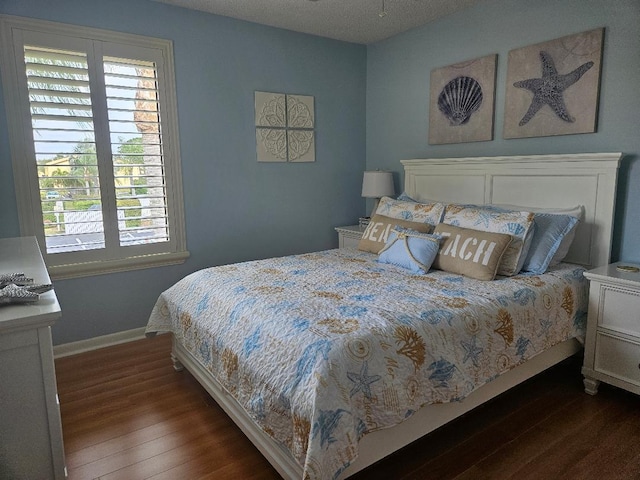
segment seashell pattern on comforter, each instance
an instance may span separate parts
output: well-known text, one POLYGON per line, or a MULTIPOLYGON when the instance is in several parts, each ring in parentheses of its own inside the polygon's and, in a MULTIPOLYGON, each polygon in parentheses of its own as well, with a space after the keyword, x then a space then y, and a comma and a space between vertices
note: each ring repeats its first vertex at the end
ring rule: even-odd
POLYGON ((541 276, 522 275, 488 282, 432 270, 428 275, 415 275, 396 266, 378 263, 376 254, 342 249, 214 267, 191 274, 160 295, 150 317, 146 332, 170 331, 238 401, 262 430, 287 448, 304 469, 305 479, 329 479, 337 477, 358 455, 358 440, 368 432, 402 423, 424 404, 458 401, 492 379, 550 347, 570 338, 583 335, 588 289, 579 266, 562 264, 541 276))

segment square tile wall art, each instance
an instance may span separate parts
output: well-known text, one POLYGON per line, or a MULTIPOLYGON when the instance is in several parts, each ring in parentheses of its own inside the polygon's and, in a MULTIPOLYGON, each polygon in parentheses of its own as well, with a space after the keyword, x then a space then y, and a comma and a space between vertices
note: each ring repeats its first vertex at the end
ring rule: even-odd
POLYGON ((509 51, 506 86, 504 129, 503 135, 505 139, 587 133, 596 132, 599 88, 604 28, 600 28, 509 51))
POLYGON ((255 91, 255 116, 257 161, 262 162, 315 162, 314 101, 314 96, 294 95, 255 91))
POLYGON ((429 144, 444 144, 483 141, 493 140, 493 132, 496 63, 497 55, 493 54, 488 56, 432 70, 430 77, 429 140, 429 144))

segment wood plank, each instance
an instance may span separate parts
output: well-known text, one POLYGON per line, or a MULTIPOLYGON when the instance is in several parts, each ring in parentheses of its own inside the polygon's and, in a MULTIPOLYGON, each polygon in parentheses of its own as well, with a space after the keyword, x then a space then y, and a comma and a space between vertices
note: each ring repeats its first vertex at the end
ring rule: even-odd
MULTIPOLYGON (((163 335, 56 360, 69 479, 93 479, 216 480, 237 479, 274 480, 280 476, 190 374, 173 370, 169 356, 171 346, 169 336, 163 335)), ((594 397, 584 394, 580 372, 581 358, 575 357, 567 360, 432 433, 354 476, 354 480, 454 479, 459 480, 508 479, 521 480, 546 478, 591 480, 640 478, 640 397, 606 385, 594 397)))
MULTIPOLYGON (((65 438, 65 445, 72 445, 75 438, 81 439, 82 443, 89 444, 97 443, 165 420, 171 415, 178 415, 205 404, 199 395, 194 395, 192 391, 187 397, 174 392, 170 395, 160 398, 154 398, 150 395, 143 404, 135 408, 126 408, 114 412, 104 411, 101 415, 93 414, 87 417, 83 411, 77 411, 70 412, 66 409, 61 412, 63 420, 63 434, 65 438)), ((76 448, 68 447, 72 451, 76 448)))
MULTIPOLYGON (((501 436, 503 443, 507 443, 521 432, 542 421, 549 416, 551 412, 574 399, 577 383, 573 381, 573 386, 569 387, 561 371, 556 368, 548 371, 533 381, 525 382, 464 416, 437 430, 434 434, 426 436, 382 462, 353 477, 359 479, 380 478, 398 478, 398 474, 407 475, 411 478, 445 478, 452 478, 467 467, 490 453, 486 449, 490 444, 492 449, 496 448, 494 437, 501 436), (489 443, 480 436, 488 435, 489 443), (396 461, 389 461, 396 455, 396 461)), ((574 364, 573 368, 579 369, 576 362, 567 361, 574 364)))
MULTIPOLYGON (((631 421, 638 426, 638 417, 634 416, 633 407, 620 402, 620 395, 616 395, 615 401, 608 401, 607 395, 603 395, 599 402, 594 402, 589 398, 582 397, 575 402, 575 409, 559 411, 554 422, 542 427, 541 439, 545 447, 536 455, 530 455, 527 462, 522 462, 521 466, 510 478, 526 480, 535 478, 530 470, 531 465, 541 462, 545 463, 545 471, 549 478, 560 478, 569 472, 575 464, 591 454, 619 445, 612 444, 610 432, 619 422, 631 421)), ((608 473, 603 477, 596 477, 596 472, 590 470, 587 475, 592 478, 609 478, 608 473)), ((640 403, 636 403, 635 409, 640 408, 640 403)), ((629 456, 630 451, 625 451, 624 455, 629 456)), ((615 468, 612 461, 610 467, 615 468)))
POLYGON ((190 430, 208 422, 213 426, 221 421, 220 412, 208 409, 195 408, 176 416, 169 413, 163 421, 108 439, 99 443, 86 446, 67 455, 67 467, 76 468, 125 451, 131 448, 136 448, 148 442, 170 435, 180 435, 183 430, 190 430))

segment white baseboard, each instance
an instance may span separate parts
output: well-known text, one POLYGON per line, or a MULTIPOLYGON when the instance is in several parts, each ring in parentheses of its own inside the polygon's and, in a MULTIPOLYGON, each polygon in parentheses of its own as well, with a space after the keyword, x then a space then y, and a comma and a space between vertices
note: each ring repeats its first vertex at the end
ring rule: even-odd
POLYGON ((53 346, 54 358, 60 358, 94 350, 114 345, 120 344, 145 338, 145 327, 142 327, 115 333, 70 343, 53 346))

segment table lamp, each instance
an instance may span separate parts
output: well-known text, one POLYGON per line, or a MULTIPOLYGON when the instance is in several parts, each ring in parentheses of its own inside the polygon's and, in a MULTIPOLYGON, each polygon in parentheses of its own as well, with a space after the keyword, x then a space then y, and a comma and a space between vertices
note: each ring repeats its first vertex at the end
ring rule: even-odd
POLYGON ((394 189, 393 176, 392 172, 382 171, 377 170, 375 171, 364 171, 362 190, 362 197, 374 199, 374 205, 371 216, 373 216, 377 209, 380 198, 384 196, 391 196, 395 193, 394 189))

